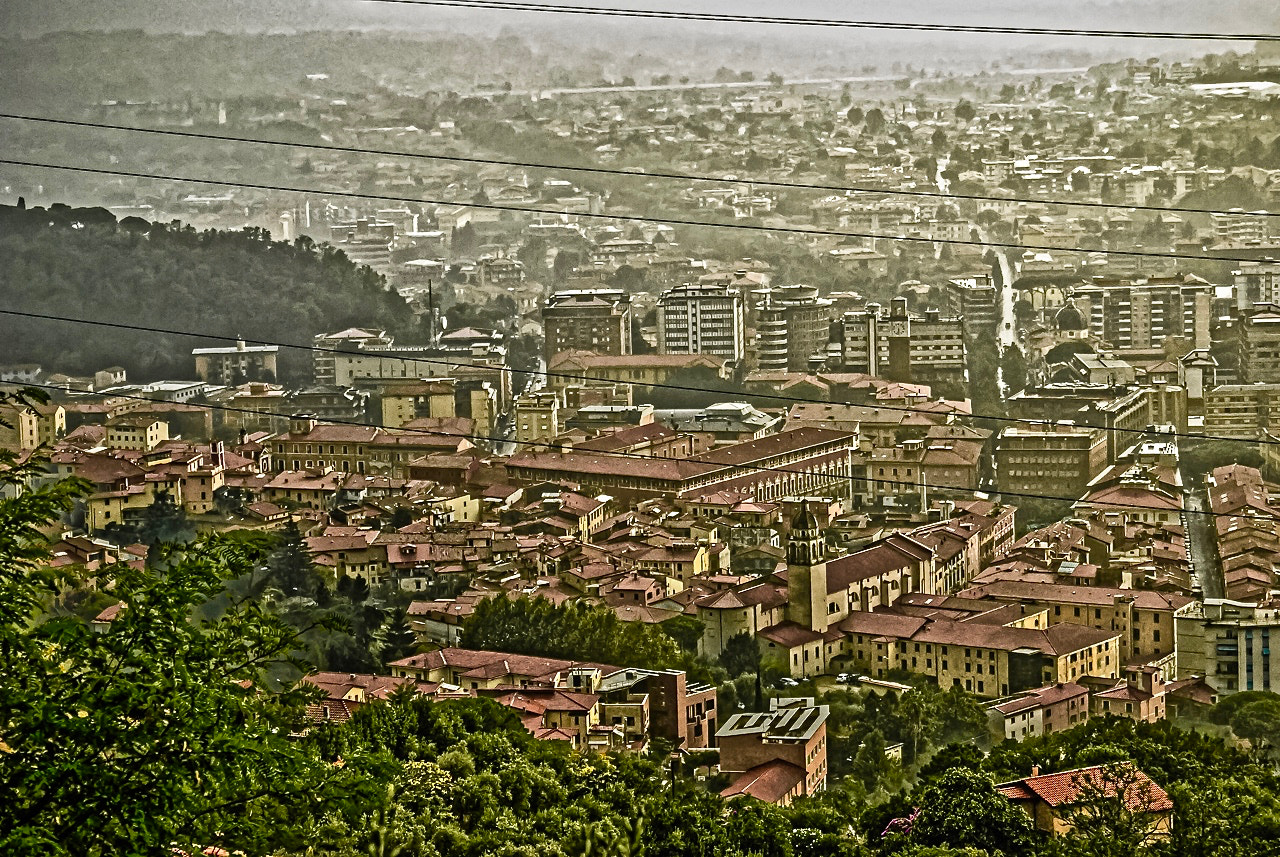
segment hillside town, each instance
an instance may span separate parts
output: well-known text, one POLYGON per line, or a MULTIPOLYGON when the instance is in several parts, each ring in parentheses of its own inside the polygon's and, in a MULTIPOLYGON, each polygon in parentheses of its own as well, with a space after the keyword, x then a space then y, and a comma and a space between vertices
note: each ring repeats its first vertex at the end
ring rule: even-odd
MULTIPOLYGON (((1280 666, 1268 649, 1280 615, 1280 50, 1264 40, 1247 52, 927 74, 904 68, 796 81, 721 68, 705 87, 659 75, 556 86, 476 78, 466 91, 411 93, 395 79, 351 81, 316 64, 269 96, 155 99, 144 93, 66 104, 61 117, 90 127, 175 132, 171 150, 112 154, 111 168, 58 178, 0 163, 0 250, 15 285, 0 312, 23 335, 0 349, 0 448, 9 450, 1 502, 17 507, 73 485, 66 503, 13 539, 43 538, 47 555, 5 559, 58 579, 42 616, 79 616, 89 637, 110 644, 159 610, 146 587, 206 548, 233 567, 183 624, 214 622, 225 600, 295 628, 300 714, 284 731, 298 747, 317 740, 330 771, 366 764, 356 747, 404 706, 460 712, 455 736, 395 758, 461 781, 485 732, 596 766, 642 764, 702 799, 787 812, 786 854, 893 854, 898 842, 1035 854, 919 833, 960 770, 1032 841, 1073 848, 1098 820, 1080 807, 1122 805, 1133 854, 1198 853, 1182 842, 1183 781, 1118 747, 1051 757, 1047 748, 1109 730, 1209 736, 1274 779, 1280 666), (170 317, 111 310, 125 286, 154 275, 103 250, 98 296, 76 295, 19 240, 81 255, 86 239, 174 248, 196 295, 206 253, 295 254, 378 293, 269 332, 269 309, 210 293, 206 313, 175 298, 170 317), (220 188, 196 177, 218 157, 208 140, 282 138, 258 173, 236 170, 220 188), (839 792, 868 814, 801 848, 799 816, 839 792)), ((641 854, 641 816, 598 853, 589 830, 561 853, 641 854)), ((386 806, 341 841, 370 854, 394 826, 386 806)), ((23 129, 30 158, 58 160, 61 138, 36 120, 23 129)), ((284 668, 233 684, 260 700, 287 682, 284 668)), ((273 843, 235 853, 303 854, 301 841, 273 843)), ((0 718, 0 750, 18 744, 15 722, 0 718)), ((450 850, 435 839, 427 855, 552 851, 450 850)), ((305 835, 322 845, 330 818, 305 835)))

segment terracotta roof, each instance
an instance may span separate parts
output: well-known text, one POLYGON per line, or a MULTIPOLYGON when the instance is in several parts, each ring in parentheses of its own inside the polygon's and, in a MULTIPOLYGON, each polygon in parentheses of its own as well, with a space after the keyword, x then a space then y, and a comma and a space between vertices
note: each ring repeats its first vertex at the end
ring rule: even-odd
POLYGON ((1116 797, 1119 788, 1123 787, 1126 806, 1130 811, 1162 812, 1173 809, 1173 804, 1166 792, 1152 781, 1145 773, 1127 764, 1122 764, 1112 777, 1107 774, 1107 767, 1098 766, 1033 777, 998 785, 997 789, 1012 801, 1040 799, 1052 807, 1069 806, 1080 800, 1086 789, 1097 789, 1106 797, 1116 797))
POLYGON ((782 760, 773 760, 752 768, 745 772, 730 786, 720 793, 721 797, 728 799, 743 796, 749 796, 768 803, 778 803, 805 781, 806 773, 803 768, 782 760))

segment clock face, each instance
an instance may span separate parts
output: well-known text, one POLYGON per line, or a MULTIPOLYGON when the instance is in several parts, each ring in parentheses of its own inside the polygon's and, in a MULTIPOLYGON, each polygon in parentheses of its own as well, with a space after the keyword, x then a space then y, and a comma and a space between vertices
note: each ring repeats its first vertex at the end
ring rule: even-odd
POLYGON ((906 322, 901 320, 889 322, 888 330, 888 336, 893 337, 903 337, 908 335, 908 327, 906 322))

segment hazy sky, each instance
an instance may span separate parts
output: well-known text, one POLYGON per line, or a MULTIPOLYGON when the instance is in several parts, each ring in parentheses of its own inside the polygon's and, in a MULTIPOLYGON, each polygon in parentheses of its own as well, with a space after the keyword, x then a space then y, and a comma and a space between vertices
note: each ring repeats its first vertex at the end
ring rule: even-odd
MULTIPOLYGON (((689 11, 874 20, 1126 29, 1146 28, 1235 32, 1280 31, 1280 4, 1270 0, 1239 0, 1223 3, 1206 3, 1201 0, 1095 0, 1077 3, 1060 0, 970 0, 874 2, 863 0, 792 0, 784 5, 770 0, 599 0, 556 0, 555 5, 592 5, 689 11)), ((416 7, 359 0, 3 0, 0 4, 0 32, 30 34, 62 29, 144 28, 163 31, 250 30, 387 27, 432 29, 464 20, 480 27, 517 23, 533 18, 558 20, 566 28, 582 26, 592 18, 416 7)))

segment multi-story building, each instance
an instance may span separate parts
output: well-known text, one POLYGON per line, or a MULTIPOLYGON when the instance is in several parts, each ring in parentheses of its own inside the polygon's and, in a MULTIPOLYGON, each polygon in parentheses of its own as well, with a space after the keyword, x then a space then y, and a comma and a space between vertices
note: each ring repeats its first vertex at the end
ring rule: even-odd
POLYGON ((1076 306, 1087 307, 1088 328, 1093 336, 1119 349, 1158 349, 1171 337, 1185 337, 1192 348, 1208 348, 1210 344, 1210 326, 1215 289, 1214 285, 1192 275, 1175 277, 1119 280, 1095 278, 1072 289, 1071 297, 1076 306))
MULTIPOLYGON (((1142 387, 1114 387, 1107 384, 1065 383, 1051 383, 1023 390, 1008 399, 1009 415, 1020 419, 1073 422, 1083 426, 1097 427, 1105 432, 1108 461, 1113 461, 1153 424, 1168 422, 1179 423, 1177 418, 1168 421, 1155 418, 1160 414, 1179 411, 1179 405, 1156 404, 1156 398, 1168 395, 1178 398, 1176 392, 1168 393, 1164 388, 1142 387)), ((1181 391, 1181 410, 1185 411, 1185 391, 1181 391)))
POLYGON ((633 497, 670 496, 686 499, 733 489, 766 501, 790 495, 812 495, 825 491, 846 491, 853 473, 857 435, 820 428, 800 428, 733 445, 719 447, 684 459, 605 456, 588 451, 552 452, 532 451, 518 453, 507 460, 507 476, 518 485, 564 480, 617 496, 633 497))
POLYGON ((500 333, 469 330, 461 340, 450 340, 447 334, 434 346, 402 346, 378 344, 333 354, 333 384, 344 387, 359 386, 362 381, 454 378, 461 385, 487 383, 494 393, 498 410, 505 409, 511 398, 511 373, 505 365, 506 354, 500 333))
POLYGON ((342 250, 353 263, 359 265, 367 265, 380 273, 387 274, 392 270, 391 259, 391 246, 395 237, 396 227, 394 223, 371 221, 364 217, 351 223, 330 226, 331 240, 336 248, 342 250))
POLYGON ((142 451, 146 452, 154 449, 161 443, 169 439, 169 427, 167 422, 144 418, 120 417, 108 421, 106 440, 108 446, 115 449, 142 451))
POLYGON ((390 348, 394 343, 393 338, 382 330, 371 330, 359 328, 349 328, 335 333, 316 335, 313 339, 314 350, 312 352, 313 374, 314 382, 319 385, 331 385, 336 383, 335 366, 335 352, 383 348, 390 348))
POLYGON ((1087 721, 1089 716, 1089 689, 1077 682, 1065 682, 1029 690, 1012 698, 999 700, 987 708, 989 717, 1007 740, 1019 741, 1064 730, 1087 721))
POLYGON ((1240 263, 1240 268, 1232 271, 1233 287, 1236 308, 1241 311, 1246 311, 1255 304, 1263 303, 1280 305, 1280 260, 1271 259, 1246 260, 1240 263))
POLYGON ((1054 496, 1077 497, 1083 493, 1090 482, 1106 468, 1108 461, 1107 438, 1101 429, 1078 426, 1071 423, 1057 423, 1044 426, 1012 426, 1002 429, 997 439, 995 454, 997 485, 1000 491, 1054 496))
POLYGON ((872 303, 865 310, 845 313, 840 322, 840 360, 844 370, 864 373, 895 381, 930 384, 963 384, 967 365, 965 361, 964 322, 960 317, 944 318, 938 310, 930 309, 922 316, 909 314, 905 298, 895 298, 888 314, 872 303))
POLYGON ((1048 684, 1075 681, 1084 677, 1117 678, 1121 670, 1120 634, 1066 623, 1038 627, 1030 626, 1026 617, 1015 617, 1007 624, 989 624, 893 614, 854 612, 839 625, 847 639, 847 653, 854 668, 878 678, 895 669, 931 677, 941 688, 960 687, 979 696, 1001 697, 1048 684))
POLYGON ((1241 244, 1266 241, 1271 237, 1270 218, 1267 211, 1247 212, 1243 209, 1235 208, 1227 211, 1211 213, 1211 219, 1216 243, 1241 244))
POLYGON ((549 441, 560 434, 561 430, 559 395, 551 391, 539 391, 521 395, 515 400, 513 409, 515 429, 515 439, 518 444, 549 441))
POLYGON ((745 356, 745 324, 744 305, 741 292, 724 283, 701 283, 678 286, 663 293, 658 303, 658 322, 659 352, 666 354, 709 354, 728 361, 741 362, 745 356))
POLYGON ((278 345, 248 345, 242 340, 238 340, 233 347, 196 348, 192 350, 197 377, 202 381, 224 385, 236 385, 249 381, 276 381, 278 345))
MULTIPOLYGON (((1146 661, 1163 659, 1179 650, 1178 630, 1181 617, 1193 610, 1195 603, 1191 597, 1166 592, 1006 580, 983 584, 958 593, 956 598, 981 599, 1020 604, 1025 612, 1046 611, 1049 622, 1081 625, 1119 635, 1121 656, 1126 663, 1139 659, 1146 661)), ((1162 667, 1171 681, 1175 677, 1177 663, 1173 661, 1162 667)))
POLYGON ((1238 338, 1240 380, 1244 383, 1280 383, 1280 304, 1255 304, 1250 307, 1235 327, 1238 338))
POLYGON ((772 698, 768 712, 737 713, 723 722, 716 734, 720 752, 720 770, 730 775, 732 784, 721 794, 728 798, 747 795, 772 803, 787 805, 797 797, 811 795, 825 789, 827 782, 827 722, 829 707, 816 704, 812 698, 772 698))
POLYGON ((631 298, 625 291, 610 289, 585 289, 556 291, 546 302, 542 309, 544 329, 544 357, 549 365, 555 355, 568 351, 587 351, 607 355, 631 355, 631 298))
POLYGON ((1260 438, 1263 433, 1280 427, 1280 383, 1255 383, 1251 384, 1224 384, 1204 392, 1204 430, 1205 434, 1255 440, 1260 438))
POLYGON ((1178 664, 1180 677, 1202 676, 1220 692, 1225 694, 1251 690, 1270 691, 1280 690, 1280 656, 1272 658, 1270 647, 1272 639, 1280 640, 1280 604, 1273 601, 1254 603, 1217 599, 1206 599, 1178 617, 1178 664))
POLYGON ((948 303, 947 310, 951 315, 962 319, 968 333, 972 336, 984 334, 993 331, 996 325, 998 308, 998 292, 990 274, 984 273, 950 279, 945 287, 948 303))
POLYGON ((548 386, 559 391, 575 385, 602 385, 625 384, 642 387, 669 383, 674 374, 692 371, 706 372, 720 378, 726 378, 728 374, 725 363, 721 358, 703 354, 633 354, 617 355, 580 351, 559 352, 548 364, 548 386))
POLYGON ((812 365, 821 366, 825 361, 830 335, 830 300, 819 297, 818 289, 813 286, 798 284, 764 290, 762 303, 757 307, 755 316, 757 331, 755 346, 758 367, 763 370, 806 371, 812 365))

